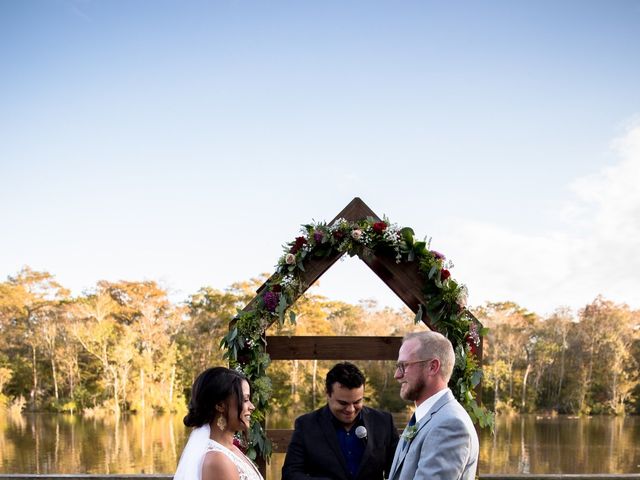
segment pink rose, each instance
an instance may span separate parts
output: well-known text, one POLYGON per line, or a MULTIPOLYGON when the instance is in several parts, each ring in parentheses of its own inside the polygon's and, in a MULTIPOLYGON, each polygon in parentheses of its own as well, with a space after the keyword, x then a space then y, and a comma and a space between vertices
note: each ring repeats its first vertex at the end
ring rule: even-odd
POLYGON ((361 240, 361 239, 363 235, 363 231, 360 229, 354 229, 353 231, 352 229, 351 236, 352 238, 357 241, 361 240))
POLYGON ((294 254, 290 253, 288 253, 285 258, 285 263, 289 265, 292 265, 296 263, 296 258, 294 254))

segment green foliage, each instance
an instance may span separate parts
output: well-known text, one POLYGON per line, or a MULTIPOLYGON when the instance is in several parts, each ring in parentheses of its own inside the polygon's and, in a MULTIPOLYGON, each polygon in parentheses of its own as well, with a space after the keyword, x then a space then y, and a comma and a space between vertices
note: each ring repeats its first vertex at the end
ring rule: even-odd
POLYGON ((617 305, 599 297, 575 315, 566 309, 559 309, 547 318, 542 318, 511 302, 491 303, 477 309, 475 314, 491 327, 484 350, 484 397, 498 411, 513 411, 528 412, 541 410, 583 415, 632 413, 637 404, 640 392, 639 364, 640 354, 640 313, 631 311, 626 305, 617 305))
MULTIPOLYGON (((225 352, 232 366, 242 368, 252 379, 254 403, 260 406, 249 436, 259 439, 252 446, 254 454, 270 451, 259 424, 270 407, 294 415, 324 403, 323 377, 332 362, 271 362, 265 351, 263 332, 269 325, 283 335, 400 335, 412 328, 413 315, 328 300, 310 293, 297 297, 303 289, 299 268, 282 265, 296 242, 290 242, 275 274, 253 306, 239 314, 237 309, 249 302, 266 277, 238 283, 222 291, 204 286, 183 305, 173 305, 154 282, 99 282, 94 290, 70 299, 49 273, 26 270, 0 283, 0 378, 4 403, 17 411, 28 408, 107 414, 119 407, 122 411, 182 410, 196 374, 208 367, 225 362, 225 352), (267 310, 264 295, 268 292, 275 294, 274 311, 267 310), (294 301, 297 319, 292 319, 294 301), (231 330, 228 323, 237 316, 231 330), (314 402, 312 383, 316 385, 314 402)), ((328 241, 323 232, 334 232, 328 225, 310 225, 294 261, 322 258, 336 253, 390 255, 401 262, 422 262, 421 273, 430 278, 417 320, 430 313, 437 317, 436 327, 453 341, 457 357, 452 387, 479 425, 490 427, 491 416, 478 405, 474 397, 480 379, 486 403, 499 412, 548 410, 576 414, 620 414, 640 412, 640 313, 598 297, 576 314, 561 310, 544 319, 511 302, 486 304, 473 312, 486 328, 462 307, 467 292, 460 284, 440 272, 450 267, 440 255, 428 250, 428 242, 415 241, 413 231, 388 225, 380 235, 367 222, 358 225, 359 241, 352 237, 343 223, 336 231, 344 233, 328 241), (482 372, 474 354, 480 347, 475 340, 485 335, 482 372), (314 233, 323 234, 318 242, 314 233)), ((361 367, 367 376, 366 402, 394 412, 404 409, 389 362, 363 362, 361 367)))
MULTIPOLYGON (((431 325, 450 339, 456 351, 456 367, 451 384, 454 393, 479 425, 491 427, 494 421, 491 413, 476 403, 474 389, 481 377, 481 368, 475 359, 475 349, 479 344, 481 327, 466 307, 467 289, 451 278, 449 270, 452 266, 440 253, 429 250, 427 242, 415 241, 413 229, 399 228, 387 220, 379 221, 370 217, 356 222, 338 219, 330 225, 323 222, 302 225, 303 234, 285 245, 274 274, 256 298, 236 316, 235 324, 220 344, 232 367, 242 371, 254 385, 254 397, 258 417, 263 417, 268 409, 272 383, 256 387, 256 383, 267 376, 266 369, 269 364, 263 338, 264 331, 275 322, 282 328, 288 320, 284 312, 308 289, 304 277, 307 263, 312 259, 348 255, 389 257, 399 264, 417 264, 424 282, 424 302, 419 306, 417 320, 422 320, 424 311, 431 325)), ((269 459, 272 450, 265 438, 253 436, 259 430, 251 429, 250 444, 264 458, 269 459)), ((290 316, 292 324, 296 317, 290 316)))

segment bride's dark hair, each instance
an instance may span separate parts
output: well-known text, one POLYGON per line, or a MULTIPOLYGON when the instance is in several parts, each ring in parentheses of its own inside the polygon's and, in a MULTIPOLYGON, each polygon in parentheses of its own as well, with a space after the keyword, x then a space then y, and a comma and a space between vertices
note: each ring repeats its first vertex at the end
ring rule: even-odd
POLYGON ((189 427, 199 427, 212 422, 215 415, 215 406, 221 402, 227 403, 233 400, 237 401, 237 411, 239 420, 243 407, 243 399, 242 382, 247 380, 245 376, 239 372, 223 367, 213 367, 202 372, 196 379, 192 387, 191 398, 189 402, 187 415, 183 418, 183 423, 189 427))

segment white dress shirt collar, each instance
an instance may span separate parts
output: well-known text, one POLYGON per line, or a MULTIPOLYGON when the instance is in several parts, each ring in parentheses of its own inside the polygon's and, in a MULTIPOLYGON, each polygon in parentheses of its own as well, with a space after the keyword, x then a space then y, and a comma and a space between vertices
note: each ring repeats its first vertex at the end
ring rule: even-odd
POLYGON ((436 402, 451 389, 445 388, 428 398, 416 408, 415 412, 416 422, 420 422, 422 418, 424 418, 436 402))

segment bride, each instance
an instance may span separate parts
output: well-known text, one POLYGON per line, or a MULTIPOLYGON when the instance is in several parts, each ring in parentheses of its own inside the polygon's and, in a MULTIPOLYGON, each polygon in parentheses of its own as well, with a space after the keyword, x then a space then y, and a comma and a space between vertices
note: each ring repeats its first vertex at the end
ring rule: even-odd
POLYGON ((246 432, 249 428, 251 414, 255 408, 250 399, 250 388, 247 379, 239 372, 222 367, 214 367, 206 370, 197 377, 193 385, 188 414, 184 417, 184 424, 189 427, 195 427, 190 436, 179 461, 174 480, 263 480, 256 466, 234 443, 234 434, 239 431, 246 432))

